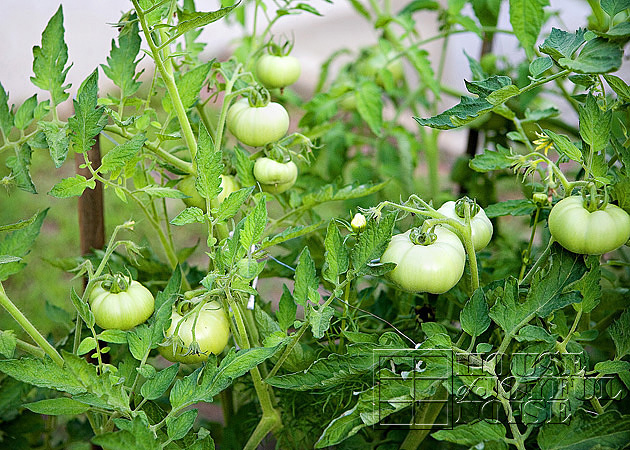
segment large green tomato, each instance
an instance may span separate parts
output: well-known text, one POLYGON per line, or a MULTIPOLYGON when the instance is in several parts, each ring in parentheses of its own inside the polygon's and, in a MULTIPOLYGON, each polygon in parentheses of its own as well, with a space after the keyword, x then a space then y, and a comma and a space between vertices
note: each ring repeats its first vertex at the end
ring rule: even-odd
MULTIPOLYGON (((472 239, 475 251, 479 251, 487 246, 491 239, 493 234, 493 227, 492 223, 482 208, 479 208, 478 212, 471 218, 471 225, 472 239)), ((463 224, 465 223, 465 219, 456 213, 456 201, 448 201, 441 206, 437 211, 449 218, 457 220, 463 224)))
POLYGON ((263 191, 274 194, 278 194, 284 192, 294 185, 297 179, 298 171, 297 167, 293 161, 286 163, 281 163, 269 158, 264 157, 256 160, 253 171, 255 177, 262 187, 263 191))
MULTIPOLYGON (((206 201, 197 191, 195 187, 195 176, 190 175, 183 178, 177 185, 179 190, 190 197, 182 199, 187 206, 192 207, 197 207, 201 209, 205 212, 206 210, 206 201)), ((221 203, 233 192, 239 189, 238 183, 234 177, 229 175, 220 175, 222 191, 217 195, 217 200, 221 203)))
POLYGON ((584 206, 584 199, 580 196, 570 196, 560 201, 553 207, 548 219, 549 229, 552 236, 561 246, 574 253, 598 255, 613 251, 627 242, 630 237, 630 216, 622 209, 615 205, 607 204, 605 208, 591 212, 584 206))
POLYGON ((246 145, 257 147, 264 146, 270 143, 275 142, 285 136, 288 130, 290 121, 286 109, 281 105, 274 102, 270 102, 265 106, 258 107, 250 106, 248 99, 241 99, 231 106, 227 115, 227 126, 231 133, 241 142, 246 145))
POLYGON ((172 337, 172 341, 159 347, 159 351, 168 361, 192 364, 206 361, 211 353, 217 355, 221 353, 227 344, 230 332, 229 320, 219 302, 213 301, 203 306, 196 319, 194 314, 184 319, 177 311, 173 311, 171 317, 171 324, 166 333, 167 339, 172 337), (195 332, 195 339, 199 348, 199 352, 191 351, 193 325, 195 332), (177 336, 173 336, 178 325, 177 336))
POLYGON ((463 274, 466 257, 464 248, 458 236, 446 228, 438 226, 434 230, 437 239, 432 243, 427 245, 414 244, 410 239, 411 229, 404 233, 393 236, 387 248, 379 260, 383 263, 391 262, 397 264, 396 268, 387 274, 388 278, 403 290, 411 292, 427 292, 437 294, 443 293, 449 290, 457 284, 463 274))
POLYGON ((266 87, 270 89, 275 88, 283 88, 297 82, 301 72, 300 62, 294 57, 289 55, 283 56, 278 56, 266 54, 258 59, 256 66, 256 74, 260 82, 266 87))
POLYGON ((89 301, 97 325, 104 329, 114 329, 127 330, 145 322, 154 313, 154 298, 150 291, 137 281, 133 280, 129 283, 122 277, 117 276, 112 280, 101 282, 96 285, 90 294, 89 301))

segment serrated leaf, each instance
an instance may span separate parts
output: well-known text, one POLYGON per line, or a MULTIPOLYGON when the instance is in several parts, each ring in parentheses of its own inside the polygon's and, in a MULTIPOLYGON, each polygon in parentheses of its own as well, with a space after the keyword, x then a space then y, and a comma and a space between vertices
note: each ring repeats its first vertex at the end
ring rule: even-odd
POLYGON ((159 292, 155 298, 155 309, 153 314, 148 320, 152 334, 151 340, 153 349, 164 340, 164 332, 170 322, 172 311, 172 306, 179 297, 182 283, 182 272, 180 266, 177 264, 164 290, 159 292))
POLYGON ((587 42, 576 59, 560 58, 558 61, 559 65, 566 69, 570 69, 578 73, 597 74, 601 74, 615 71, 621 66, 623 53, 618 45, 603 38, 598 37, 587 42))
MULTIPOLYGON (((207 77, 212 65, 211 63, 206 63, 184 73, 176 80, 177 89, 183 106, 186 110, 192 107, 198 99, 201 90, 207 77)), ((173 107, 172 102, 169 96, 165 96, 163 101, 164 109, 168 112, 172 112, 173 107)))
POLYGON ((107 58, 107 65, 101 64, 104 74, 120 88, 122 97, 128 97, 132 95, 137 91, 141 84, 137 81, 136 68, 139 61, 136 59, 140 50, 141 40, 139 34, 139 26, 137 20, 132 20, 121 29, 118 38, 118 47, 112 38, 110 55, 107 58))
POLYGON ((261 250, 271 247, 308 234, 314 231, 320 227, 322 223, 317 223, 307 226, 298 226, 290 227, 284 230, 276 235, 264 238, 259 246, 261 250))
POLYGON ((37 191, 31 177, 30 171, 32 150, 29 144, 25 143, 15 150, 15 155, 7 158, 6 165, 11 171, 16 186, 20 189, 33 194, 37 194, 37 191))
POLYGON ((6 331, 0 331, 0 354, 7 358, 13 358, 17 343, 17 340, 15 334, 11 329, 6 331))
POLYGON ((372 261, 380 257, 385 250, 391 237, 393 228, 395 221, 395 214, 385 214, 378 220, 370 220, 365 228, 359 235, 356 243, 351 252, 351 259, 353 268, 359 274, 363 272, 372 261))
POLYGON ((553 27, 549 36, 548 36, 540 47, 540 51, 551 56, 556 61, 562 58, 572 58, 575 53, 585 41, 584 36, 585 30, 579 29, 573 34, 567 32, 553 27))
POLYGON ((247 188, 243 188, 231 193, 220 205, 217 211, 214 215, 214 219, 218 222, 223 222, 228 220, 235 216, 239 211, 241 207, 254 190, 254 186, 247 188))
POLYGON ((594 370, 604 375, 617 374, 622 373, 626 373, 630 372, 630 362, 626 361, 617 360, 613 361, 605 361, 599 362, 594 366, 594 370))
POLYGON ((625 102, 630 102, 630 87, 625 81, 618 77, 607 73, 604 77, 605 79, 618 96, 621 99, 625 102))
POLYGON ((103 156, 101 165, 99 169, 100 173, 108 173, 118 171, 124 168, 137 154, 147 140, 143 133, 135 135, 129 140, 117 146, 110 150, 103 156))
POLYGON ((592 416, 581 409, 565 423, 557 424, 544 424, 537 436, 537 442, 542 450, 578 450, 598 448, 620 449, 625 447, 630 440, 630 416, 622 416, 618 411, 608 411, 600 415, 592 416))
POLYGON ((254 186, 256 183, 253 173, 254 161, 249 159, 249 154, 239 147, 235 147, 236 161, 236 168, 238 177, 243 186, 254 186))
POLYGON ((222 155, 221 151, 215 151, 212 139, 204 125, 199 127, 198 149, 195 158, 197 173, 197 177, 195 183, 195 188, 202 198, 211 200, 217 197, 221 190, 221 176, 224 166, 222 162, 222 155))
POLYGON ((316 307, 311 303, 308 306, 308 312, 307 316, 310 327, 311 326, 313 337, 316 339, 321 339, 329 328, 330 326, 330 322, 334 314, 334 308, 323 304, 316 307))
POLYGON ((612 18, 620 12, 630 8, 630 0, 601 0, 601 8, 612 18))
POLYGON ((41 358, 27 358, 0 360, 0 372, 4 373, 22 382, 36 386, 53 389, 74 394, 85 392, 85 388, 72 372, 66 368, 61 368, 49 358, 41 358))
POLYGON ((261 197, 258 203, 245 218, 244 226, 240 234, 240 244, 246 251, 250 250, 251 246, 258 242, 261 238, 264 232, 267 222, 267 211, 265 198, 261 197))
POLYGON ((612 110, 602 111, 598 105, 597 101, 593 95, 589 93, 584 104, 579 106, 578 110, 579 114, 579 131, 582 138, 591 148, 596 154, 605 149, 608 143, 612 128, 612 110))
POLYGON ((490 422, 485 420, 481 420, 470 424, 459 425, 450 430, 440 430, 431 434, 433 438, 439 441, 445 441, 469 447, 473 447, 479 444, 489 442, 496 441, 503 442, 506 438, 506 430, 503 424, 499 422, 490 422))
POLYGON ((73 287, 71 293, 71 300, 76 310, 81 318, 89 327, 93 327, 95 323, 95 318, 87 302, 84 302, 82 298, 78 296, 73 287))
POLYGON ((79 89, 77 98, 73 100, 75 115, 68 119, 68 126, 72 133, 71 138, 74 150, 78 153, 83 153, 88 151, 96 142, 94 138, 104 127, 107 121, 104 121, 103 108, 97 105, 98 93, 98 71, 94 70, 84 81, 79 89))
POLYGON ((53 122, 48 122, 40 121, 38 124, 39 128, 44 132, 48 146, 51 158, 57 169, 65 162, 69 148, 69 142, 67 125, 62 127, 53 122))
POLYGON ((357 102, 356 106, 360 116, 367 124, 373 133, 377 136, 381 136, 383 123, 382 116, 383 103, 381 97, 381 90, 373 81, 363 81, 357 88, 355 94, 357 102))
POLYGON ((145 381, 141 388, 141 393, 144 398, 148 400, 154 400, 160 397, 164 394, 174 381, 179 369, 179 364, 177 363, 157 372, 154 377, 145 381))
POLYGON ((630 354, 630 310, 626 309, 623 313, 609 328, 609 333, 615 344, 617 357, 620 358, 630 354))
POLYGON ((534 56, 534 47, 544 21, 545 16, 544 7, 549 5, 549 0, 509 0, 510 20, 514 33, 518 40, 530 59, 534 56))
POLYGON ((510 77, 504 76, 492 76, 492 77, 477 81, 465 81, 466 89, 471 93, 476 95, 481 98, 486 98, 494 92, 513 85, 510 77))
POLYGON ((137 190, 136 192, 141 192, 146 194, 152 197, 161 198, 173 198, 178 199, 187 198, 188 196, 179 190, 172 188, 165 187, 157 185, 149 185, 137 190))
POLYGON ((485 172, 503 169, 511 167, 514 163, 512 150, 499 145, 496 151, 487 149, 482 153, 475 156, 469 163, 470 168, 478 172, 485 172))
POLYGON ((543 129, 544 133, 552 140, 555 148, 559 153, 574 161, 578 162, 582 162, 582 154, 578 148, 571 142, 567 136, 558 134, 548 129, 543 129))
POLYGON ((339 275, 343 274, 348 270, 349 264, 349 253, 347 248, 344 243, 335 221, 329 223, 324 243, 325 251, 324 257, 325 261, 322 270, 322 275, 324 279, 336 286, 339 282, 339 275))
POLYGON ((64 101, 69 97, 66 91, 71 85, 64 85, 67 73, 69 69, 66 65, 68 58, 67 46, 64 40, 63 13, 61 4, 56 12, 49 21, 45 29, 42 34, 41 46, 33 46, 33 53, 34 59, 32 68, 35 76, 30 78, 34 85, 42 89, 50 92, 53 103, 57 105, 64 101))
POLYGON ((207 25, 220 19, 228 14, 235 8, 240 5, 240 1, 229 7, 222 8, 216 11, 208 12, 190 12, 183 10, 178 10, 178 17, 179 21, 175 31, 174 36, 170 39, 174 39, 190 31, 207 25))
POLYGON ((146 324, 142 324, 127 332, 127 336, 130 352, 134 358, 142 362, 152 347, 152 331, 146 324))
POLYGON ((85 337, 81 342, 77 350, 76 354, 79 355, 83 355, 90 352, 96 348, 96 342, 94 338, 92 337, 85 337))
POLYGON ((502 104, 511 98, 521 93, 518 87, 514 85, 509 85, 500 89, 489 94, 486 98, 491 104, 496 106, 502 104))
POLYGON ((177 226, 181 226, 192 223, 205 223, 205 214, 201 208, 195 207, 187 207, 175 217, 170 221, 170 223, 177 226))
POLYGON ((90 406, 72 399, 63 397, 59 398, 47 399, 35 402, 24 404, 24 407, 35 413, 55 416, 58 415, 78 415, 87 412, 90 408, 90 406))
POLYGON ((290 326, 292 326, 296 320, 297 306, 290 291, 287 286, 283 283, 283 290, 279 302, 278 310, 276 313, 277 320, 281 329, 286 332, 290 326))
POLYGON ((463 330, 468 334, 475 337, 480 335, 487 330, 491 323, 489 315, 488 316, 489 310, 482 288, 475 290, 473 295, 465 305, 460 314, 460 322, 463 330))
POLYGON ((13 116, 12 109, 7 102, 9 101, 8 94, 0 82, 0 130, 6 138, 13 127, 13 122, 14 118, 13 116))
MULTIPOLYGON (((39 234, 44 220, 47 214, 48 210, 44 210, 32 218, 28 220, 26 225, 22 226, 4 237, 0 243, 0 255, 6 255, 22 258, 27 255, 39 234)), ((22 262, 13 262, 0 265, 0 281, 4 281, 10 276, 20 271, 26 265, 22 262)))
POLYGON ((425 119, 413 117, 420 125, 443 130, 456 128, 464 125, 472 121, 481 115, 493 110, 494 106, 485 99, 475 97, 461 96, 460 103, 433 117, 425 119))
POLYGON ((181 439, 190 431, 197 417, 198 411, 197 409, 192 409, 186 411, 174 418, 167 419, 167 436, 173 441, 181 439))
POLYGON ((518 200, 509 200, 489 205, 484 211, 489 218, 494 218, 509 215, 516 216, 531 215, 536 210, 536 206, 532 201, 525 199, 520 199, 518 200))
POLYGON ((53 188, 49 191, 49 195, 58 198, 68 198, 74 196, 80 196, 86 188, 95 189, 96 183, 94 179, 87 180, 83 175, 76 175, 76 176, 64 179, 60 182, 53 186, 53 188))
POLYGON ((553 335, 549 334, 546 330, 538 326, 532 325, 527 325, 520 329, 518 334, 515 337, 516 340, 520 342, 526 341, 528 342, 535 341, 539 341, 554 344, 557 340, 558 335, 553 335))
POLYGON ((317 290, 319 283, 314 262, 311 257, 310 252, 308 247, 304 247, 298 259, 298 263, 296 267, 295 276, 295 282, 293 294, 293 298, 298 305, 305 306, 309 297, 309 291, 313 289, 317 290))
POLYGON ((15 114, 14 119, 14 126, 19 129, 24 130, 32 121, 34 117, 34 111, 37 106, 37 95, 33 95, 33 96, 24 101, 20 106, 15 114))
POLYGON ((553 60, 549 57, 538 57, 531 62, 529 66, 529 71, 532 77, 537 78, 541 76, 545 72, 553 67, 553 60))

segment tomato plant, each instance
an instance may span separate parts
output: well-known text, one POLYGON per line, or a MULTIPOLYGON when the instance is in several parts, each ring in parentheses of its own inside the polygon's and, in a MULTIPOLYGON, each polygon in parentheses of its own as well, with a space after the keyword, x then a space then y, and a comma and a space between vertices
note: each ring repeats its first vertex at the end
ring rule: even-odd
POLYGON ((237 139, 244 144, 254 147, 260 147, 277 141, 286 135, 289 127, 289 117, 285 108, 277 102, 270 102, 263 106, 251 106, 248 99, 241 99, 231 106, 227 116, 227 124, 228 128, 237 139))
POLYGON ((464 249, 457 235, 442 227, 436 227, 433 231, 418 237, 417 233, 412 234, 412 230, 393 236, 387 248, 381 257, 381 263, 395 263, 396 267, 387 275, 401 289, 411 292, 427 292, 435 294, 442 294, 455 286, 462 276, 466 259, 464 249))
POLYGON ((216 301, 212 301, 205 304, 199 309, 190 310, 190 314, 183 314, 175 310, 171 313, 171 323, 166 333, 167 341, 158 348, 160 352, 168 361, 192 364, 202 362, 207 360, 210 354, 219 355, 227 345, 230 333, 229 321, 221 305, 216 301))
POLYGON ((127 330, 145 322, 154 313, 154 298, 149 290, 136 280, 128 280, 121 276, 117 276, 99 283, 94 287, 90 295, 90 305, 97 325, 104 329, 114 329, 127 330))
POLYGON ((559 201, 553 208, 549 216, 549 230, 556 241, 565 248, 575 253, 599 255, 615 250, 627 242, 630 237, 630 215, 618 206, 608 203, 600 208, 595 207, 592 211, 587 207, 585 199, 580 196, 570 196, 559 201))

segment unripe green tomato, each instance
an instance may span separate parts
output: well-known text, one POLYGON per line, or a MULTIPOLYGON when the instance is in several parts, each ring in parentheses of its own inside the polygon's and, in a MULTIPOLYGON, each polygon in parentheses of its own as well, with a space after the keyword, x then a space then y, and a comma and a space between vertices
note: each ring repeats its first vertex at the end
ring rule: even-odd
POLYGON ((431 245, 416 245, 410 239, 411 229, 404 233, 393 236, 387 248, 379 260, 383 263, 391 262, 397 264, 396 268, 386 275, 390 280, 403 290, 416 293, 425 292, 440 294, 449 290, 459 282, 463 273, 466 259, 465 251, 457 235, 445 228, 438 226, 433 230, 437 238, 431 245))
POLYGON ((178 325, 177 337, 173 337, 173 341, 159 347, 160 354, 169 361, 191 364, 206 361, 211 353, 217 355, 221 353, 227 344, 230 332, 229 320, 219 302, 213 301, 203 306, 199 313, 195 324, 195 316, 191 315, 185 319, 177 311, 173 311, 171 317, 171 324, 165 335, 168 339, 173 336, 178 325), (199 348, 199 353, 190 353, 190 346, 193 341, 192 330, 195 325, 195 338, 199 348))
POLYGON ((362 231, 366 228, 367 224, 367 221, 364 215, 360 213, 356 213, 351 222, 351 226, 354 232, 358 232, 362 231))
POLYGON ((258 59, 256 66, 256 74, 260 82, 266 87, 270 89, 275 88, 282 88, 290 85, 296 82, 299 78, 301 71, 300 62, 294 57, 289 55, 283 56, 278 56, 266 54, 258 59))
POLYGON ((383 78, 382 71, 385 70, 390 71, 394 84, 398 84, 404 77, 404 70, 402 62, 399 58, 390 61, 390 59, 396 56, 396 55, 393 51, 386 55, 377 51, 364 60, 359 63, 358 70, 359 74, 366 77, 374 79, 379 85, 383 86, 384 82, 383 78))
POLYGON ((239 141, 246 145, 257 147, 264 146, 270 143, 275 142, 285 136, 288 130, 290 121, 286 109, 278 103, 270 102, 265 106, 258 107, 250 106, 248 99, 241 99, 231 106, 228 112, 226 121, 228 129, 239 141))
MULTIPOLYGON (((197 207, 201 209, 205 212, 206 210, 206 201, 197 191, 195 187, 195 176, 190 175, 183 178, 178 184, 178 189, 183 193, 190 197, 182 199, 187 206, 192 207, 197 207)), ((217 200, 221 203, 233 192, 239 189, 238 183, 234 177, 229 175, 220 175, 222 191, 217 195, 217 200)))
POLYGON ((286 163, 281 163, 269 158, 264 157, 256 160, 253 171, 254 176, 259 183, 264 191, 274 194, 278 194, 284 192, 294 185, 297 179, 298 171, 297 167, 293 161, 286 163))
MULTIPOLYGON (((472 239, 475 251, 479 251, 487 246, 491 239, 493 234, 493 227, 492 223, 482 208, 479 208, 479 210, 475 216, 471 218, 471 225, 472 239)), ((449 218, 457 220, 464 225, 466 219, 459 217, 456 211, 456 201, 448 201, 441 206, 437 211, 449 218)))
POLYGON ((626 243, 630 237, 630 215, 617 206, 609 203, 605 208, 591 212, 584 206, 584 199, 580 196, 570 196, 557 203, 552 209, 548 219, 550 233, 559 244, 571 252, 582 254, 600 255, 614 250, 626 243))
POLYGON ((104 329, 113 329, 128 330, 136 326, 145 322, 154 312, 154 298, 150 291, 137 281, 132 280, 127 287, 127 288, 117 293, 111 292, 103 287, 103 282, 99 283, 95 286, 90 294, 89 301, 97 325, 104 329))

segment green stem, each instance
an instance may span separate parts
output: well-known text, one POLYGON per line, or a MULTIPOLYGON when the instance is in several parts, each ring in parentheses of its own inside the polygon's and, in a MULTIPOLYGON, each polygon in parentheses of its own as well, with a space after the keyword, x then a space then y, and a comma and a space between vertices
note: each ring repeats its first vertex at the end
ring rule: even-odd
POLYGON ((138 0, 132 0, 135 9, 141 24, 146 41, 149 46, 154 60, 168 92, 174 109, 178 118, 183 136, 191 155, 193 161, 197 150, 197 143, 190 123, 177 88, 173 75, 170 63, 164 63, 170 57, 167 45, 162 51, 164 58, 155 44, 152 37, 147 23, 145 14, 139 5, 138 0))
POLYGON ((522 280, 524 276, 526 268, 529 263, 530 258, 534 239, 541 209, 540 207, 537 207, 535 215, 534 222, 530 235, 528 246, 523 256, 523 260, 519 276, 519 280, 522 280))
POLYGON ((534 274, 547 260, 551 252, 551 248, 555 240, 551 237, 546 248, 526 275, 519 281, 519 285, 523 285, 528 284, 534 274))
MULTIPOLYGON (((416 423, 426 426, 426 425, 435 423, 435 420, 443 407, 445 402, 434 401, 424 403, 419 419, 416 423)), ((401 450, 413 450, 417 449, 431 431, 427 426, 426 429, 414 429, 410 430, 400 447, 401 450)), ((443 399, 446 394, 446 390, 441 384, 434 395, 429 399, 434 400, 443 399)))
POLYGON ((8 312, 39 346, 55 363, 61 367, 64 365, 64 361, 61 355, 57 351, 40 333, 8 297, 1 282, 0 283, 0 305, 5 308, 8 312))

